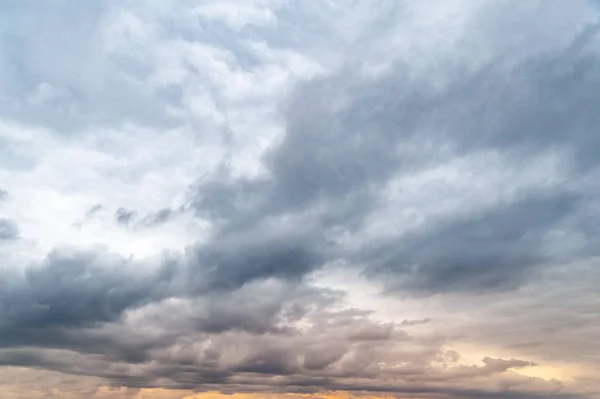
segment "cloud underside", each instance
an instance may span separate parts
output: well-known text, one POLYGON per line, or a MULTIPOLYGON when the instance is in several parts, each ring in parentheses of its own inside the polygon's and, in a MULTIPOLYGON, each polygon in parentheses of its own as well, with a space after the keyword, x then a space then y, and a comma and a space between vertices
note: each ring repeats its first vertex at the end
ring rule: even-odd
POLYGON ((0 84, 1 121, 0 172, 10 183, 0 189, 0 253, 9 260, 0 264, 0 366, 48 370, 80 377, 98 377, 111 386, 233 392, 312 393, 324 391, 355 391, 428 398, 593 398, 593 383, 582 379, 579 388, 554 377, 530 376, 540 360, 578 364, 587 370, 600 364, 597 281, 599 203, 598 191, 600 134, 600 63, 595 6, 586 2, 502 2, 477 5, 462 1, 446 2, 439 12, 454 16, 452 23, 434 12, 436 2, 393 4, 375 1, 369 11, 338 0, 324 6, 269 2, 148 5, 64 1, 60 6, 8 3, 6 12, 17 21, 0 30, 0 84), (19 192, 47 194, 49 206, 71 195, 75 198, 117 176, 118 183, 89 199, 115 199, 112 205, 90 202, 77 220, 63 221, 82 236, 103 225, 116 237, 156 237, 153 256, 126 256, 108 248, 84 247, 60 240, 45 256, 24 263, 25 249, 40 244, 28 236, 42 213, 19 204, 19 192), (336 269, 347 272, 386 301, 428 304, 419 320, 397 315, 384 321, 372 303, 351 303, 358 292, 328 286, 318 279, 336 269), (184 222, 203 227, 175 251, 159 245, 184 222), (484 355, 473 361, 452 346, 458 342, 507 350, 508 356, 484 355), (184 195, 159 204, 160 194, 181 182, 184 195), (89 176, 75 166, 92 160, 104 172, 89 176), (43 169, 65 147, 74 161, 52 161, 54 176, 43 169), (161 184, 154 196, 141 194, 137 181, 161 184), (58 61, 40 62, 56 46, 58 61), (199 164, 193 148, 210 148, 199 164), (21 140, 10 126, 33 132, 21 140), (60 46, 46 36, 53 31, 65 44, 60 46), (430 19, 448 32, 441 38, 430 19), (45 187, 25 186, 39 178, 45 187), (278 123, 279 134, 267 134, 278 123), (349 23, 364 28, 350 32, 349 23))

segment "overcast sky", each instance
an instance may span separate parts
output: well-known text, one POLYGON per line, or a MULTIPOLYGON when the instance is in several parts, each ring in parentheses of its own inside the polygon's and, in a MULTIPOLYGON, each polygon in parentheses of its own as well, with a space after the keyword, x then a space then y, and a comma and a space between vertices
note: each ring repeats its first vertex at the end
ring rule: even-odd
POLYGON ((0 398, 5 399, 208 399, 227 397, 237 399, 346 398, 459 399, 600 399, 600 3, 585 0, 1 0, 0 5, 0 398))

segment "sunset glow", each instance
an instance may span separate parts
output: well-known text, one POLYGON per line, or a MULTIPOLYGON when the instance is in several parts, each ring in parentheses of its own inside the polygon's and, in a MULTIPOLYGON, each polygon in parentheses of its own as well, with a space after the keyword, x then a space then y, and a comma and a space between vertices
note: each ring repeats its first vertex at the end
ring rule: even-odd
POLYGON ((600 0, 0 0, 0 399, 600 399, 600 0))

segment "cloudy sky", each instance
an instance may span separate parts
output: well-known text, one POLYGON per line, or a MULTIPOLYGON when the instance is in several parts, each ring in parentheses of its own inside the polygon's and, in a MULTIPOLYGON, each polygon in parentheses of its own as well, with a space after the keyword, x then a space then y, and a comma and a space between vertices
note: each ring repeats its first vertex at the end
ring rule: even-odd
POLYGON ((221 399, 326 399, 373 398, 430 399, 596 399, 600 393, 600 3, 582 0, 4 0, 0 1, 0 398, 5 399, 221 399))

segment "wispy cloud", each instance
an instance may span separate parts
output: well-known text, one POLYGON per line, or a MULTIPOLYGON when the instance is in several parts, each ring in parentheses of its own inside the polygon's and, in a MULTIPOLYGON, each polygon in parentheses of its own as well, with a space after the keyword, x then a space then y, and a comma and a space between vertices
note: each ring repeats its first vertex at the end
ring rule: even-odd
POLYGON ((591 1, 534 1, 324 1, 79 1, 64 0, 53 2, 8 1, 0 6, 0 386, 0 397, 187 398, 234 394, 279 399, 295 393, 317 397, 482 398, 596 398, 600 347, 598 241, 600 148, 598 8, 591 1))

